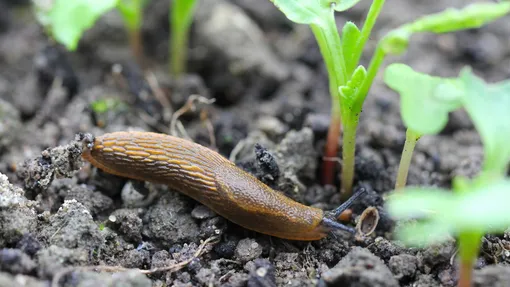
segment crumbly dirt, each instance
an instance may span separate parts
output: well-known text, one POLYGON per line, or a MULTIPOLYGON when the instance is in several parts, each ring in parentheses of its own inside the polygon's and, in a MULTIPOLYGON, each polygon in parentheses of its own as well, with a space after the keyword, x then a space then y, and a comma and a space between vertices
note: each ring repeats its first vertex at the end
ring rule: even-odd
MULTIPOLYGON (((364 105, 358 130, 354 189, 365 188, 366 194, 351 207, 352 215, 348 225, 354 226, 360 214, 370 205, 378 209, 380 219, 375 233, 365 239, 338 232, 315 242, 288 241, 247 230, 226 220, 203 205, 164 186, 129 180, 105 173, 82 162, 80 133, 101 134, 114 131, 131 130, 171 133, 172 115, 185 104, 192 93, 216 101, 213 105, 199 104, 196 109, 179 117, 178 134, 216 150, 270 186, 299 202, 330 211, 340 204, 338 177, 334 186, 321 186, 320 181, 322 154, 329 122, 330 103, 326 71, 314 38, 308 27, 290 23, 269 1, 217 0, 200 2, 191 31, 188 67, 190 72, 177 80, 168 75, 168 0, 151 0, 147 7, 142 32, 147 70, 146 74, 134 63, 121 19, 115 11, 104 16, 83 38, 76 52, 68 52, 49 41, 35 20, 28 1, 0 1, 0 286, 189 286, 456 286, 458 276, 456 250, 454 241, 420 250, 407 248, 392 237, 393 222, 382 207, 386 193, 392 190, 405 137, 405 129, 400 117, 399 97, 384 85, 379 74, 364 105), (96 272, 86 266, 115 266, 117 272, 96 272), (173 266, 171 270, 142 274, 135 269, 148 270, 173 266), (98 103, 108 105, 107 110, 94 108, 98 103)), ((491 82, 510 78, 510 21, 509 17, 480 29, 438 36, 427 34, 413 37, 407 53, 398 57, 389 57, 385 63, 403 62, 420 71, 443 76, 456 76, 464 65, 470 65, 478 75, 491 82)), ((437 136, 425 136, 418 142, 409 173, 408 184, 449 187, 454 176, 472 177, 479 172, 483 156, 480 139, 465 111, 452 112, 446 129, 437 136)), ((446 1, 393 0, 386 3, 361 61, 366 66, 378 40, 390 29, 424 14, 440 11, 449 6, 460 7, 471 1, 446 1)), ((510 230, 504 234, 485 236, 474 274, 474 286, 507 286, 510 279, 510 230)), ((349 19, 360 26, 371 2, 363 0, 351 10, 336 15, 339 26, 349 19)))

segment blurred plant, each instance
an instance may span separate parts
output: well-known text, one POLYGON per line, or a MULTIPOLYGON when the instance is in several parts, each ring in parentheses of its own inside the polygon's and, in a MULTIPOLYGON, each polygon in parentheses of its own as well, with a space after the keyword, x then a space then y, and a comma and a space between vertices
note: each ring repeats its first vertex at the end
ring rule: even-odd
POLYGON ((510 81, 490 85, 473 75, 469 69, 464 69, 458 79, 443 79, 419 74, 402 65, 389 67, 391 77, 410 73, 409 79, 422 79, 414 82, 430 92, 414 95, 415 100, 423 105, 414 109, 419 115, 403 114, 404 120, 410 129, 433 133, 445 126, 448 110, 459 107, 465 107, 482 139, 484 147, 484 162, 480 174, 472 181, 458 176, 453 182, 453 193, 437 188, 403 188, 401 192, 395 192, 387 199, 387 210, 397 220, 419 219, 417 221, 400 225, 396 231, 397 237, 408 244, 420 247, 447 240, 452 235, 457 235, 461 267, 458 286, 465 287, 470 286, 472 267, 478 255, 482 236, 488 232, 502 232, 510 226, 510 214, 507 209, 510 201, 510 180, 505 177, 510 159, 510 145, 507 144, 510 139, 510 115, 507 110, 510 105, 510 81), (435 114, 428 114, 433 106, 435 102, 435 114))
MULTIPOLYGON (((404 123, 408 129, 406 133, 406 140, 400 163, 396 184, 397 189, 405 186, 409 167, 416 142, 422 135, 435 134, 441 131, 447 123, 448 113, 458 108, 460 104, 456 99, 463 91, 459 89, 458 80, 433 77, 415 72, 410 68, 403 65, 390 65, 385 73, 385 80, 386 84, 401 94, 401 112, 404 123)), ((392 31, 380 41, 375 53, 382 59, 387 53, 396 54, 404 52, 407 48, 410 37, 414 34, 422 32, 445 33, 480 27, 505 15, 510 12, 510 3, 477 3, 460 10, 454 9, 448 9, 442 12, 422 17, 411 23, 406 24, 392 31)))
POLYGON ((133 54, 137 60, 137 61, 141 66, 143 63, 143 47, 141 35, 141 29, 143 21, 143 9, 148 0, 118 0, 117 7, 123 19, 125 26, 127 30, 131 49, 133 54))
POLYGON ((36 16, 41 25, 45 28, 46 32, 56 41, 65 46, 68 50, 72 51, 76 50, 78 43, 84 32, 92 27, 101 16, 112 9, 117 8, 121 14, 130 38, 130 43, 133 54, 141 64, 142 53, 142 46, 140 36, 140 29, 142 21, 142 12, 145 0, 44 0, 33 0, 36 16))
POLYGON ((178 76, 182 75, 186 69, 187 55, 189 32, 193 17, 196 4, 196 0, 173 0, 173 5, 171 5, 170 18, 171 42, 169 54, 170 56, 170 66, 171 74, 178 76))

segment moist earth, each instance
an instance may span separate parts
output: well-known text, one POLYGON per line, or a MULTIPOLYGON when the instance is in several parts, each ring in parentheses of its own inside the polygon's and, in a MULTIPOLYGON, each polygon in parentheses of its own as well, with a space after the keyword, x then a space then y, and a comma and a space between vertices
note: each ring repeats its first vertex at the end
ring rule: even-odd
MULTIPOLYGON (((365 208, 375 206, 381 215, 375 234, 361 240, 339 232, 315 242, 288 241, 250 231, 229 222, 199 203, 164 186, 128 180, 104 173, 81 161, 81 133, 101 134, 114 131, 131 130, 172 133, 172 114, 184 106, 191 94, 215 100, 214 104, 198 103, 195 110, 178 117, 178 134, 217 151, 270 186, 299 202, 324 209, 332 209, 340 204, 338 178, 333 186, 321 186, 319 179, 330 108, 327 76, 319 50, 308 27, 291 23, 268 1, 230 0, 200 1, 191 30, 188 74, 176 80, 168 75, 168 0, 153 0, 147 5, 142 32, 148 72, 144 73, 133 61, 122 22, 117 12, 110 12, 85 34, 76 52, 71 53, 49 41, 37 23, 27 1, 0 1, 0 239, 0 286, 99 286, 456 286, 457 254, 454 240, 424 249, 409 249, 391 237, 394 224, 382 208, 385 194, 392 190, 406 132, 399 114, 399 97, 385 86, 378 76, 365 103, 358 130, 354 189, 365 188, 367 194, 353 205, 349 224, 354 225, 365 208), (151 271, 146 276, 136 269, 151 271), (96 105, 106 105, 108 109, 98 109, 96 105), (116 266, 112 271, 104 266, 116 266)), ((508 17, 480 29, 442 35, 416 35, 404 56, 388 58, 386 62, 403 62, 422 72, 443 76, 456 76, 463 66, 470 65, 478 75, 491 82, 510 78, 510 21, 508 17)), ((451 113, 447 128, 438 136, 425 136, 417 143, 407 184, 449 187, 453 176, 475 176, 480 169, 483 154, 479 137, 464 110, 451 113)), ((445 1, 394 0, 387 1, 361 61, 366 66, 378 40, 390 29, 424 14, 440 11, 449 6, 461 7, 473 1, 445 1)), ((486 236, 474 272, 474 286, 506 286, 510 279, 510 232, 486 236)), ((339 27, 347 20, 361 25, 371 2, 362 1, 350 11, 336 14, 339 27)))

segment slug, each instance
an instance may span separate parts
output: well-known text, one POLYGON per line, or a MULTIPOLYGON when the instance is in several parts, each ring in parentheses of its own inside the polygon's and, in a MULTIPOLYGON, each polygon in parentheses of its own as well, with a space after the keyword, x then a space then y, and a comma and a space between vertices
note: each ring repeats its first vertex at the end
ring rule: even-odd
POLYGON ((179 138, 167 135, 148 132, 115 132, 96 137, 89 134, 84 136, 83 158, 96 167, 109 173, 128 178, 167 185, 205 205, 221 216, 245 228, 284 239, 309 241, 322 239, 332 230, 343 230, 354 234, 355 230, 334 220, 364 191, 356 192, 350 199, 334 210, 329 212, 301 204, 272 189, 216 152, 198 144, 179 138))

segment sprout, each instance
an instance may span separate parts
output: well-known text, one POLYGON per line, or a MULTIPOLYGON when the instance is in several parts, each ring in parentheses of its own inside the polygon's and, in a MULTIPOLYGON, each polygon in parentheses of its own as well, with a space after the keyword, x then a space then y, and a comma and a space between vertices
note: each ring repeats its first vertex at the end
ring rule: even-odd
POLYGON ((406 243, 417 246, 429 245, 443 241, 453 235, 457 235, 461 262, 459 286, 470 286, 472 266, 478 254, 481 236, 488 232, 501 232, 510 226, 510 215, 507 204, 510 199, 510 180, 505 177, 510 156, 510 148, 507 143, 510 135, 510 115, 507 111, 510 104, 510 81, 488 84, 476 76, 467 68, 463 69, 459 78, 446 79, 420 74, 403 65, 391 65, 387 71, 384 79, 390 86, 400 92, 402 99, 402 114, 409 131, 416 130, 422 134, 439 132, 444 126, 448 112, 459 107, 465 107, 482 139, 485 158, 481 173, 472 181, 458 177, 453 180, 453 193, 438 188, 402 188, 403 193, 394 193, 388 198, 387 207, 390 214, 397 220, 418 219, 417 222, 401 225, 397 231, 397 236, 406 243), (407 77, 402 80, 396 80, 398 76, 407 77))
POLYGON ((34 7, 37 19, 50 35, 58 42, 65 46, 69 51, 75 51, 84 32, 91 28, 101 16, 112 9, 117 8, 121 14, 125 25, 129 35, 131 48, 134 55, 138 60, 141 65, 143 52, 140 35, 140 29, 142 21, 142 9, 146 0, 55 0, 51 1, 39 0, 34 0, 34 7))
POLYGON ((171 34, 170 57, 170 70, 173 75, 178 76, 185 72, 185 66, 187 59, 187 55, 189 31, 193 16, 196 4, 196 0, 173 0, 173 5, 171 5, 170 18, 171 34))

